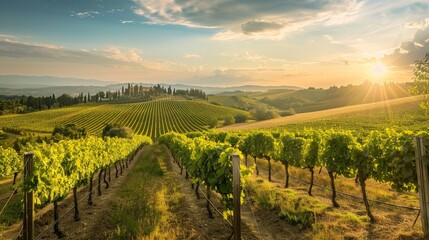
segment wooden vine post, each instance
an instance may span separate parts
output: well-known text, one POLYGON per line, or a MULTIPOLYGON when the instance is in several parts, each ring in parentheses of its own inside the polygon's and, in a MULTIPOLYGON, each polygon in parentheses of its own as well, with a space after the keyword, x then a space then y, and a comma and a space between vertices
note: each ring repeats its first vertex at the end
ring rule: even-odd
POLYGON ((427 154, 424 145, 423 138, 419 136, 414 137, 414 141, 416 160, 416 166, 417 174, 419 189, 418 188, 420 203, 420 209, 422 224, 422 229, 426 240, 429 236, 429 177, 428 164, 426 163, 425 156, 427 154))
MULTIPOLYGON (((28 191, 28 189, 25 189, 24 196, 24 207, 23 230, 23 239, 26 240, 33 240, 34 238, 34 206, 33 191, 28 191)), ((28 152, 24 154, 24 181, 26 182, 33 177, 33 169, 34 167, 33 154, 32 152, 28 152)))
POLYGON ((233 160, 233 218, 234 240, 241 240, 241 215, 240 206, 241 196, 240 175, 240 159, 238 154, 233 154, 232 158, 233 160))

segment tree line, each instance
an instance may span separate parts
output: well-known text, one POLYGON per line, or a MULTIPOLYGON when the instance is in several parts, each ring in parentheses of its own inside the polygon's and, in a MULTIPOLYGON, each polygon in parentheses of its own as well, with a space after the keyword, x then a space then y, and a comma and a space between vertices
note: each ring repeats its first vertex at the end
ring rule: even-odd
POLYGON ((75 105, 80 103, 87 102, 86 95, 84 99, 82 92, 78 97, 73 97, 67 94, 63 94, 57 98, 54 93, 52 96, 41 96, 43 97, 26 96, 24 95, 20 97, 16 96, 12 97, 3 97, 0 100, 0 115, 16 113, 20 114, 25 113, 36 111, 47 110, 53 108, 75 105))
POLYGON ((193 97, 205 100, 207 99, 206 93, 202 90, 193 88, 189 89, 175 89, 170 86, 166 87, 162 85, 158 84, 154 86, 150 87, 145 87, 142 85, 128 83, 127 87, 123 86, 120 92, 118 90, 118 94, 122 96, 135 97, 139 97, 158 96, 165 95, 186 96, 193 97))
POLYGON ((128 87, 122 86, 121 90, 107 91, 100 91, 94 94, 88 92, 87 94, 81 93, 77 96, 73 96, 64 93, 58 97, 54 95, 38 97, 22 95, 24 96, 0 96, 0 115, 9 114, 21 114, 35 111, 48 110, 54 108, 59 108, 84 103, 94 102, 117 101, 122 98, 129 99, 131 98, 141 100, 149 100, 153 97, 168 95, 182 96, 208 100, 205 92, 199 89, 184 89, 186 90, 172 88, 171 86, 165 87, 158 84, 151 87, 145 87, 142 85, 128 83, 128 87))

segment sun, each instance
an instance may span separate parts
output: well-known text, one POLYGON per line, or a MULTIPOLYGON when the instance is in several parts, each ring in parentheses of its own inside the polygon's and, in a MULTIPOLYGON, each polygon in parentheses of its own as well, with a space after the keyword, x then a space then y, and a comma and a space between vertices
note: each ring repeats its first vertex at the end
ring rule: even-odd
POLYGON ((388 71, 387 67, 382 63, 378 61, 372 65, 372 74, 373 76, 378 78, 379 77, 383 77, 388 71))

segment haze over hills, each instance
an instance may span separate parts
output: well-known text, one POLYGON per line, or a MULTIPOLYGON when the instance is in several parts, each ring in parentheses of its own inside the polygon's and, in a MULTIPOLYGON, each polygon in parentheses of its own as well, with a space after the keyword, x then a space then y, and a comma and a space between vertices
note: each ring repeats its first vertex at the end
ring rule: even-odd
MULTIPOLYGON (((88 79, 66 78, 47 76, 29 76, 7 75, 0 75, 0 95, 10 96, 17 95, 48 96, 56 93, 56 95, 66 93, 72 95, 77 95, 82 92, 94 94, 100 91, 119 90, 122 86, 126 86, 129 83, 116 83, 107 81, 88 79)), ((302 88, 294 86, 267 86, 249 85, 229 87, 210 87, 181 84, 176 84, 158 83, 165 87, 171 86, 172 88, 179 89, 189 89, 193 88, 202 90, 208 94, 215 94, 225 92, 241 91, 250 92, 264 91, 272 89, 285 89, 298 90, 302 88)), ((159 84, 155 82, 153 83, 132 83, 150 87, 159 84)))
MULTIPOLYGON (((305 89, 293 86, 268 86, 248 85, 228 87, 213 87, 197 86, 182 84, 173 84, 159 83, 164 88, 170 87, 174 89, 200 89, 208 95, 208 101, 213 104, 226 106, 247 111, 261 107, 273 110, 277 112, 282 116, 298 113, 310 112, 341 107, 345 106, 376 102, 392 99, 411 96, 408 90, 413 83, 392 83, 378 84, 370 82, 366 82, 360 85, 334 86, 328 89, 317 88, 311 88, 305 89)), ((34 76, 16 76, 0 75, 0 96, 9 96, 18 97, 23 95, 36 97, 66 94, 77 96, 82 93, 93 95, 101 91, 115 91, 119 90, 123 87, 127 88, 128 83, 115 83, 104 81, 69 78, 34 76)), ((145 87, 151 87, 158 84, 158 83, 130 83, 141 85, 145 87)))
POLYGON ((360 85, 350 85, 338 87, 332 87, 328 89, 318 89, 312 88, 296 90, 280 89, 269 90, 261 92, 240 92, 238 91, 226 93, 225 92, 215 95, 211 95, 208 100, 212 103, 246 110, 250 110, 259 106, 266 107, 282 111, 293 109, 294 112, 299 113, 316 111, 341 107, 345 106, 362 104, 382 101, 410 96, 409 88, 412 86, 412 83, 400 83, 378 84, 367 82, 360 85))
POLYGON ((60 77, 44 76, 32 76, 10 75, 0 75, 0 87, 3 88, 24 89, 39 88, 49 87, 66 86, 105 86, 110 84, 114 84, 114 82, 105 81, 92 79, 65 78, 60 77))

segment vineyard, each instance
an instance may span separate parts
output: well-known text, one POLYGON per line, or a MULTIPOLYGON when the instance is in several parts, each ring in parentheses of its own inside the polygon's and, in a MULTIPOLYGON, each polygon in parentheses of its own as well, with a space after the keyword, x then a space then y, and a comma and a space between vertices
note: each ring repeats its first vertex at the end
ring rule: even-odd
MULTIPOLYGON (((230 156, 233 151, 242 153, 244 157, 243 176, 248 175, 250 165, 255 171, 257 177, 260 173, 261 164, 267 166, 267 181, 272 183, 273 163, 279 163, 283 166, 285 174, 282 188, 289 188, 290 178, 297 179, 289 173, 290 169, 307 169, 308 175, 301 173, 298 180, 309 183, 306 191, 308 198, 298 192, 288 196, 293 205, 288 207, 281 204, 283 197, 272 199, 269 209, 281 208, 280 216, 289 223, 305 229, 331 214, 327 205, 323 207, 314 196, 314 185, 321 186, 314 182, 316 172, 325 168, 329 179, 323 187, 331 191, 331 203, 334 209, 341 207, 336 198, 338 194, 337 186, 339 177, 353 179, 360 187, 360 196, 349 193, 339 192, 364 201, 362 205, 366 212, 368 223, 377 224, 378 220, 372 212, 370 201, 367 194, 367 182, 371 180, 388 188, 387 183, 394 191, 403 192, 414 192, 418 189, 415 154, 413 144, 413 135, 419 135, 428 138, 428 134, 424 132, 414 133, 410 131, 399 132, 389 129, 382 131, 372 131, 368 133, 360 133, 348 131, 333 131, 307 130, 300 132, 272 131, 220 132, 212 132, 200 134, 194 133, 183 135, 170 133, 161 137, 160 141, 168 146, 173 156, 183 171, 197 183, 197 188, 202 184, 220 194, 227 210, 223 217, 229 216, 231 205, 228 196, 231 197, 231 165, 230 156), (249 161, 248 157, 253 157, 253 164, 249 161), (230 146, 237 149, 226 150, 230 146), (295 194, 302 195, 298 198, 295 194)), ((262 194, 256 190, 262 186, 265 196, 259 201, 265 201, 274 194, 279 194, 275 188, 257 182, 252 178, 245 177, 248 187, 253 194, 262 194)), ((416 202, 393 204, 385 200, 377 202, 395 207, 415 210, 416 202)), ((207 203, 209 217, 212 214, 207 203)), ((274 175, 278 175, 278 164, 274 175)))
POLYGON ((212 105, 205 102, 182 100, 172 100, 167 99, 140 103, 120 104, 82 104, 77 106, 38 112, 22 115, 12 115, 0 117, 0 126, 16 128, 30 131, 51 133, 55 126, 63 124, 72 123, 84 128, 90 133, 95 135, 99 135, 103 127, 109 123, 117 123, 132 128, 135 133, 145 135, 151 137, 157 137, 165 133, 172 131, 184 133, 185 132, 206 130, 210 119, 213 118, 221 119, 229 115, 234 116, 239 113, 247 114, 246 112, 226 107, 212 105))
POLYGON ((429 0, 313 0, 277 1, 103 0, 62 1, 58 0, 0 1, 0 240, 359 240, 429 240, 429 0))
MULTIPOLYGON (((21 192, 25 193, 25 197, 24 201, 32 201, 38 207, 43 207, 50 203, 54 203, 54 231, 58 237, 64 236, 59 227, 59 223, 58 202, 66 198, 69 193, 73 190, 74 200, 74 216, 75 220, 80 220, 79 209, 77 198, 77 189, 82 186, 89 184, 88 204, 93 204, 92 196, 94 175, 98 172, 98 194, 101 195, 101 181, 105 182, 107 189, 111 178, 111 167, 114 166, 116 171, 114 176, 118 177, 129 164, 129 162, 143 145, 151 144, 152 140, 147 137, 136 135, 131 139, 109 138, 103 139, 95 137, 90 137, 79 140, 60 141, 60 143, 27 145, 26 149, 31 152, 26 153, 25 157, 19 154, 12 149, 1 149, 0 156, 0 166, 7 166, 4 168, 0 169, 0 176, 4 177, 15 173, 13 185, 14 187, 13 193, 9 198, 2 210, 2 212, 11 199, 17 192, 21 192), (25 181, 15 184, 16 175, 24 170, 25 181), (26 176, 30 171, 32 176, 26 176), (31 196, 26 194, 31 192, 31 196)), ((24 208, 24 216, 29 216, 24 208)), ((34 223, 27 222, 28 226, 34 223)))
MULTIPOLYGON (((242 178, 241 202, 245 204, 255 204, 256 214, 271 212, 285 223, 294 231, 295 236, 306 233, 298 239, 309 237, 316 240, 316 236, 334 236, 334 231, 351 231, 350 226, 361 232, 368 226, 385 226, 387 220, 378 213, 380 208, 374 206, 373 199, 367 196, 374 196, 374 192, 380 191, 371 186, 390 189, 396 193, 389 196, 384 192, 384 199, 377 197, 378 204, 385 204, 402 219, 404 213, 397 212, 394 208, 418 210, 416 198, 413 194, 418 188, 413 136, 418 135, 422 136, 427 140, 429 135, 425 132, 397 131, 386 129, 382 131, 361 132, 308 129, 300 132, 290 132, 283 130, 232 132, 217 131, 205 132, 193 132, 185 134, 168 133, 159 137, 159 143, 167 146, 182 175, 192 183, 192 194, 198 199, 204 199, 208 219, 215 219, 216 212, 223 217, 217 221, 231 222, 233 209, 232 184, 232 155, 237 152, 242 160, 241 172, 242 178), (347 178, 356 183, 360 192, 356 192, 354 187, 344 189, 347 178), (363 202, 346 202, 338 194, 350 196, 363 202), (344 221, 340 227, 328 228, 324 224, 331 224, 333 221, 344 221), (365 210, 355 214, 353 208, 365 210), (305 183, 296 188, 298 180, 305 183), (212 202, 220 201, 222 207, 212 202), (279 181, 279 175, 284 179, 279 181), (409 200, 404 204, 403 199, 409 200), (327 191, 320 191, 321 187, 327 191)), ((87 137, 80 140, 67 140, 49 144, 36 144, 25 149, 34 151, 34 178, 24 182, 18 182, 16 189, 20 192, 33 192, 36 205, 40 207, 53 203, 55 215, 53 225, 56 236, 63 236, 59 224, 58 202, 62 201, 72 190, 75 196, 78 187, 89 185, 89 195, 83 197, 92 205, 93 177, 98 174, 98 185, 94 188, 101 194, 100 186, 105 183, 108 188, 111 168, 116 169, 116 175, 128 166, 128 162, 142 144, 151 144, 150 139, 136 135, 133 139, 127 139, 87 137)), ((0 166, 8 166, 0 170, 0 176, 9 176, 24 169, 23 156, 11 149, 1 149, 0 166)), ((79 221, 78 200, 75 200, 75 206, 69 209, 75 212, 75 221, 79 221)), ((399 232, 413 223, 395 223, 399 232)), ((371 236, 389 236, 376 230, 371 236)), ((139 236, 124 232, 125 236, 133 238, 139 236)), ((252 240, 257 233, 248 233, 252 240)), ((349 236, 363 237, 349 232, 349 236)), ((252 228, 245 224, 250 232, 252 228)))
MULTIPOLYGON (((380 130, 354 130, 307 128, 292 130, 285 127, 266 130, 227 131, 206 131, 209 118, 236 114, 240 111, 195 101, 159 100, 145 103, 86 105, 21 115, 5 116, 0 118, 6 126, 29 130, 37 128, 47 132, 55 125, 74 122, 94 134, 100 134, 105 123, 119 123, 133 128, 137 133, 142 132, 158 138, 159 144, 168 150, 180 171, 192 186, 191 195, 204 202, 208 219, 216 219, 216 214, 221 215, 220 221, 231 225, 233 215, 232 178, 232 155, 237 152, 242 160, 241 172, 242 178, 241 203, 251 206, 250 216, 263 215, 259 218, 278 218, 282 223, 276 226, 280 232, 285 223, 297 239, 325 237, 337 239, 335 232, 348 231, 351 238, 384 238, 391 234, 397 237, 420 237, 421 233, 417 231, 421 226, 415 214, 419 213, 417 192, 419 188, 413 137, 418 135, 429 141, 429 133, 422 131, 384 129, 380 130), (397 228, 392 233, 386 233, 386 224, 397 228), (327 225, 343 222, 332 229, 327 225), (370 226, 374 229, 372 233, 365 233, 370 226), (352 199, 344 201, 344 195, 352 199), (397 216, 401 221, 393 221, 397 216), (403 229, 411 228, 408 232, 403 229)), ((54 220, 46 229, 53 227, 56 236, 63 236, 59 223, 62 216, 58 206, 73 191, 74 202, 68 212, 75 213, 74 220, 79 221, 79 201, 86 200, 90 207, 93 201, 92 192, 96 190, 101 196, 101 186, 109 187, 112 170, 117 177, 128 165, 130 160, 143 145, 153 143, 149 138, 136 135, 133 139, 101 138, 91 136, 78 140, 64 140, 57 143, 27 145, 23 151, 33 151, 34 167, 34 178, 24 181, 17 176, 25 167, 28 159, 11 148, 0 148, 0 177, 13 179, 13 190, 22 195, 32 191, 37 209, 54 204, 54 220), (78 188, 89 188, 89 194, 78 200, 78 188)), ((255 228, 244 222, 251 240, 259 238, 250 230, 255 228)), ((141 235, 124 231, 124 238, 136 238, 141 235)), ((14 197, 15 192, 11 197, 15 205, 19 206, 19 197, 14 197)), ((161 152, 159 145, 150 147, 161 152)), ((128 183, 131 190, 134 183, 128 183)))

